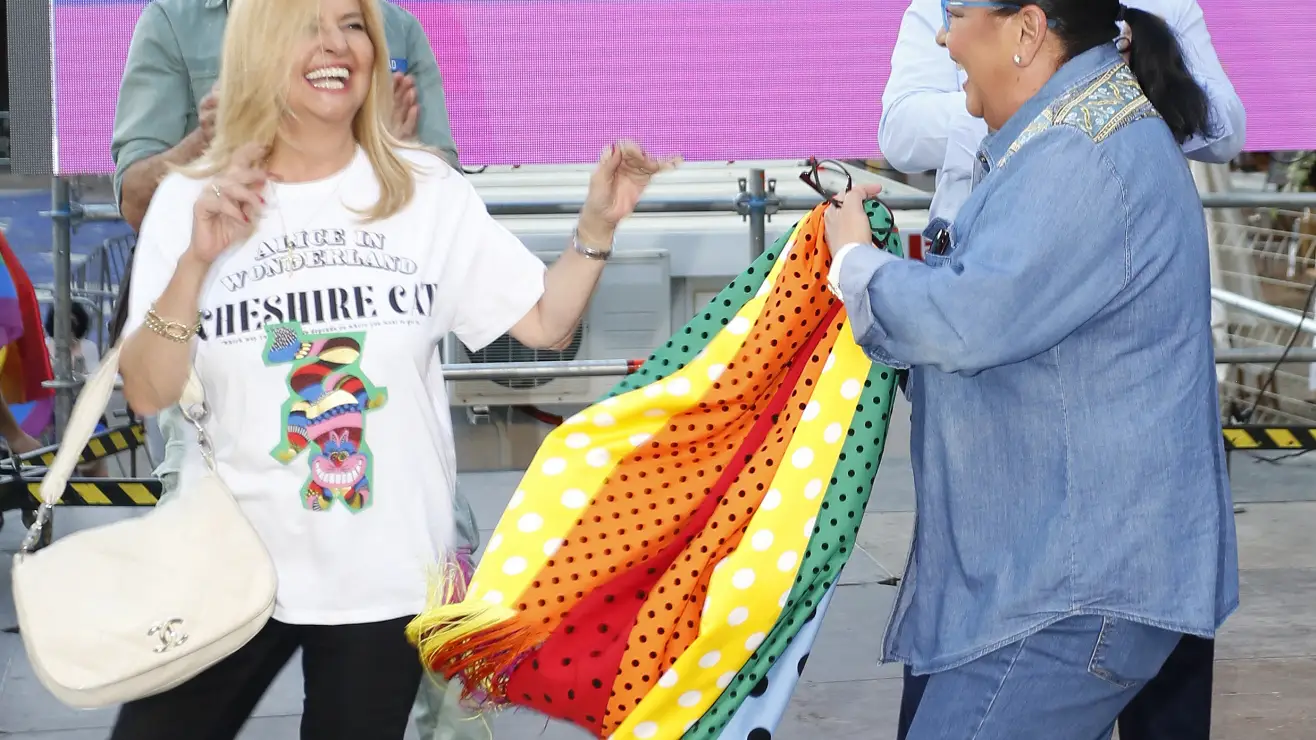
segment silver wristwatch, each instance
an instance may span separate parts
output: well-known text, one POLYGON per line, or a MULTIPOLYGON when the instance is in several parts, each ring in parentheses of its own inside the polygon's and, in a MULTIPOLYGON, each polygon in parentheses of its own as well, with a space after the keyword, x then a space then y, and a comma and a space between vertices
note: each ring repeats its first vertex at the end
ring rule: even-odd
POLYGON ((572 240, 572 245, 574 250, 588 259, 603 261, 608 261, 612 255, 612 249, 615 245, 615 236, 613 244, 608 250, 601 250, 584 245, 580 242, 578 229, 573 229, 572 240))

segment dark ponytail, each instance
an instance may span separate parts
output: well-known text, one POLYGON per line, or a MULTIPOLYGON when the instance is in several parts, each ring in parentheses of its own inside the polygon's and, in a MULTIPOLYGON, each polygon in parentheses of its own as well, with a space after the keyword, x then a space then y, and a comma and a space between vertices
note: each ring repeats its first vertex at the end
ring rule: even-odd
POLYGON ((1211 132, 1209 101, 1205 92, 1190 74, 1176 34, 1161 17, 1143 10, 1125 7, 1117 0, 1015 0, 1015 5, 999 12, 1013 13, 1023 6, 1037 5, 1045 14, 1063 45, 1065 62, 1097 46, 1114 41, 1120 33, 1118 23, 1122 20, 1128 24, 1131 32, 1129 65, 1150 102, 1160 114, 1180 144, 1196 135, 1209 136, 1211 132))
POLYGON ((1140 9, 1124 8, 1123 16, 1131 31, 1129 65, 1147 97, 1168 125, 1176 140, 1181 144, 1196 135, 1209 136, 1211 129, 1209 100, 1204 90, 1191 75, 1182 52, 1177 36, 1161 17, 1140 9))
MULTIPOLYGON (((72 339, 81 340, 87 336, 90 328, 90 317, 86 309, 80 301, 74 299, 70 306, 70 323, 72 339)), ((44 325, 46 336, 53 338, 55 333, 53 305, 51 309, 46 315, 44 325)))

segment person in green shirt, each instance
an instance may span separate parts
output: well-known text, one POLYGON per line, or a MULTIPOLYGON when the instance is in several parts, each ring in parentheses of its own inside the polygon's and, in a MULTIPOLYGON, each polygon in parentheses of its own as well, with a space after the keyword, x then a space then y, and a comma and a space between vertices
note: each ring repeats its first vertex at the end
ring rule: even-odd
MULTIPOLYGON (((134 31, 119 92, 111 149, 115 164, 114 187, 122 216, 137 229, 158 183, 170 165, 190 162, 198 157, 208 143, 213 119, 214 98, 207 99, 218 75, 221 44, 230 0, 157 0, 146 5, 134 31)), ((389 1, 382 4, 391 61, 395 74, 395 133, 404 138, 414 138, 441 151, 452 166, 458 165, 439 68, 424 31, 413 15, 389 1)))
MULTIPOLYGON (((219 72, 221 47, 230 0, 155 0, 144 7, 133 34, 117 101, 111 151, 115 165, 114 192, 123 219, 137 230, 158 185, 171 167, 191 163, 204 152, 212 136, 216 99, 212 91, 219 72)), ((452 136, 441 74, 430 43, 417 19, 406 10, 386 0, 380 2, 394 77, 393 133, 404 140, 416 140, 439 151, 450 164, 459 169, 458 152, 452 136)), ((484 740, 490 735, 486 723, 459 706, 460 687, 426 679, 420 689, 413 718, 423 740, 484 740)), ((180 462, 191 437, 178 406, 163 411, 156 417, 165 448, 163 461, 155 471, 168 495, 176 484, 180 462)), ((479 546, 478 526, 468 500, 458 491, 454 497, 454 516, 458 546, 472 555, 479 546)), ((129 286, 126 278, 120 287, 119 314, 126 308, 129 286)), ((124 316, 116 314, 112 335, 123 325, 124 316)))

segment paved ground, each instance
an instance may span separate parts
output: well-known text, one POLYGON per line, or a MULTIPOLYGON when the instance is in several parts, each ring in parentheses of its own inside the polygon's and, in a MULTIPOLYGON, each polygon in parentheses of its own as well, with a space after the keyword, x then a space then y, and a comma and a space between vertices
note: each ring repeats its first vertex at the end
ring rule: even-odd
MULTIPOLYGON (((1274 465, 1236 456, 1234 468, 1236 499, 1248 509, 1238 517, 1242 547, 1243 608, 1229 623, 1219 639, 1215 715, 1216 740, 1311 740, 1316 734, 1316 550, 1311 533, 1316 530, 1316 460, 1297 459, 1274 465)), ((792 709, 776 738, 783 740, 862 738, 868 740, 893 737, 899 690, 898 667, 877 665, 880 633, 894 590, 877 583, 903 564, 911 522, 912 486, 906 453, 907 429, 893 429, 890 445, 860 537, 860 546, 850 563, 792 709)), ((0 736, 18 740, 102 740, 114 715, 110 711, 77 712, 64 709, 34 680, 17 635, 0 634, 0 736)), ((301 691, 295 664, 277 682, 242 736, 244 740, 288 740, 296 738, 301 691)), ((515 473, 465 473, 461 482, 488 528, 495 523, 519 476, 515 473)), ((494 719, 498 740, 567 740, 585 738, 582 733, 526 715, 514 713, 494 719)), ((106 520, 109 512, 70 512, 60 517, 60 530, 106 520)), ((14 623, 7 571, 0 579, 0 626, 14 623)), ((0 556, 16 547, 20 530, 11 516, 11 525, 0 532, 0 556)))

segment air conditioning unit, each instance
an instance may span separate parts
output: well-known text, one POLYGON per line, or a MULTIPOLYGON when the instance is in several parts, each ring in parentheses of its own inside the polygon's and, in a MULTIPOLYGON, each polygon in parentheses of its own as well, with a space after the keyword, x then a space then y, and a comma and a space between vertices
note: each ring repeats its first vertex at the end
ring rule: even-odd
MULTIPOLYGON (((593 298, 570 346, 564 351, 534 350, 505 335, 478 352, 471 352, 453 335, 446 336, 442 352, 446 363, 469 364, 548 361, 642 359, 672 336, 672 287, 669 254, 666 250, 616 250, 604 271, 593 298)), ((619 383, 620 377, 566 377, 455 381, 448 382, 449 401, 453 406, 576 405, 591 404, 619 383)), ((538 253, 539 257, 550 265, 559 255, 538 253)))

